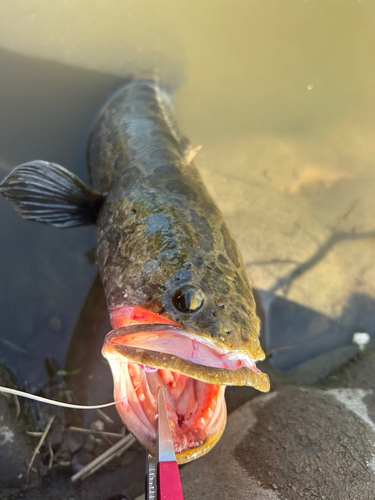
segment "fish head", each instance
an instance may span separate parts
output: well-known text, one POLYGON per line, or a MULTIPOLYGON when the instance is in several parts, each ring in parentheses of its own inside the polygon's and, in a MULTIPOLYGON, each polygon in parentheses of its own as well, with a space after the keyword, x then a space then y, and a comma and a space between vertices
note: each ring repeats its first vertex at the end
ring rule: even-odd
POLYGON ((265 358, 259 342, 259 323, 250 286, 241 280, 239 273, 223 275, 222 269, 210 266, 209 275, 213 280, 205 279, 192 264, 188 263, 181 268, 170 278, 159 285, 160 295, 151 301, 135 306, 116 307, 111 309, 111 319, 114 330, 107 335, 102 352, 111 366, 118 412, 126 425, 151 454, 155 454, 157 419, 157 390, 159 386, 165 387, 168 413, 178 463, 186 463, 207 453, 215 444, 223 433, 226 422, 226 408, 224 394, 226 385, 248 385, 266 393, 270 389, 268 376, 260 372, 254 361, 265 358))
POLYGON ((240 268, 238 273, 237 267, 207 261, 198 267, 188 264, 178 270, 173 278, 166 283, 162 303, 165 315, 177 323, 183 325, 187 330, 196 332, 200 336, 213 344, 230 351, 245 353, 255 361, 263 360, 265 356, 259 341, 260 322, 256 312, 256 304, 245 272, 240 268))

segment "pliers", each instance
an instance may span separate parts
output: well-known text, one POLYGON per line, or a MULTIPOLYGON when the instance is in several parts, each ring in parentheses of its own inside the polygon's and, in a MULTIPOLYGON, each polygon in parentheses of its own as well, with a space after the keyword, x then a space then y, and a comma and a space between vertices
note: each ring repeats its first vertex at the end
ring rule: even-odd
POLYGON ((164 389, 159 386, 157 395, 158 401, 158 419, 156 449, 156 456, 155 458, 148 454, 146 468, 146 500, 184 500, 181 479, 178 465, 175 454, 173 440, 170 428, 165 398, 164 389))

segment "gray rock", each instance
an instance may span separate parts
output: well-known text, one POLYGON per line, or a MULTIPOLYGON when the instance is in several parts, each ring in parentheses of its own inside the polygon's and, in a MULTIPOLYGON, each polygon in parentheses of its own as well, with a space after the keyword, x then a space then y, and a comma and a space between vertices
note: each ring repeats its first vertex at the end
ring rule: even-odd
POLYGON ((319 381, 319 380, 326 379, 333 371, 338 369, 349 361, 354 359, 358 356, 359 350, 358 346, 354 344, 346 346, 340 347, 309 360, 299 365, 293 370, 288 373, 290 381, 298 385, 312 385, 319 381))
POLYGON ((367 394, 349 388, 345 394, 325 391, 318 389, 287 386, 274 393, 255 398, 230 415, 224 437, 207 456, 182 468, 182 477, 186 499, 238 499, 267 500, 311 498, 356 500, 373 498, 375 487, 375 425, 368 414, 363 398, 367 394))

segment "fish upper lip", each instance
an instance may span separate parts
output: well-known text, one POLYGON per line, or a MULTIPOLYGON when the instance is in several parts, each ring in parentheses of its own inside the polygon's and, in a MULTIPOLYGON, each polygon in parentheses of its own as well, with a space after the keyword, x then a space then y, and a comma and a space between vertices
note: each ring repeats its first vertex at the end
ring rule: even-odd
POLYGON ((106 336, 102 352, 105 356, 110 347, 127 358, 144 365, 159 368, 166 368, 212 384, 229 385, 249 385, 265 393, 270 389, 268 376, 260 371, 249 354, 238 350, 231 350, 181 326, 159 323, 150 325, 141 324, 126 326, 112 331, 106 336))
MULTIPOLYGON (((243 366, 246 366, 251 369, 255 366, 255 362, 249 354, 245 354, 238 349, 234 350, 218 345, 212 340, 205 337, 200 334, 188 329, 183 326, 166 323, 158 323, 156 324, 134 324, 115 329, 110 332, 106 335, 103 350, 118 338, 125 338, 133 334, 163 334, 167 333, 176 334, 176 336, 186 337, 193 342, 206 347, 217 352, 220 355, 228 357, 237 357, 243 360, 243 366)), ((195 363, 202 364, 199 359, 195 359, 195 363)), ((164 351, 158 349, 159 353, 164 351)), ((152 351, 157 349, 148 349, 152 351)))

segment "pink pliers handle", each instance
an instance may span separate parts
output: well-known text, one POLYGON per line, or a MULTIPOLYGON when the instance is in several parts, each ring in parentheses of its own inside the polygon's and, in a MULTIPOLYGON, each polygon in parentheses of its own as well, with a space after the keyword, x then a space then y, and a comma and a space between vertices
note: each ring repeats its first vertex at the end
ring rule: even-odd
POLYGON ((179 469, 177 462, 159 462, 157 465, 157 489, 158 493, 157 500, 184 500, 184 498, 181 480, 179 469))
POLYGON ((158 388, 158 423, 157 434, 156 453, 157 473, 156 477, 157 491, 157 500, 184 500, 182 485, 179 469, 175 454, 173 440, 170 428, 165 398, 164 389, 161 387, 158 388))

